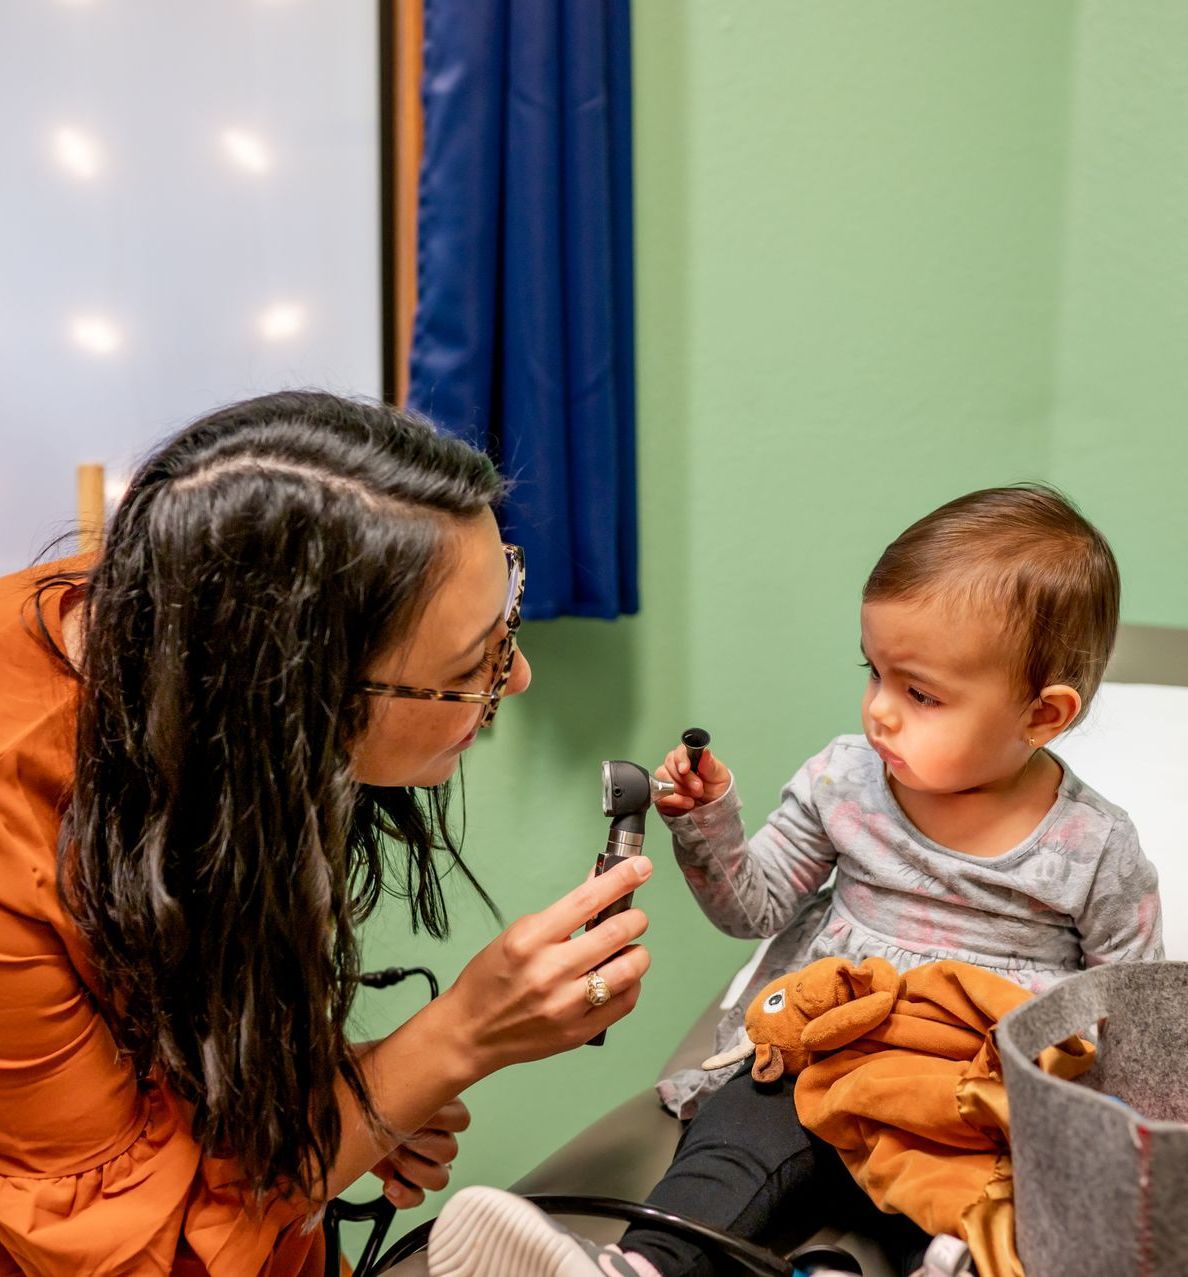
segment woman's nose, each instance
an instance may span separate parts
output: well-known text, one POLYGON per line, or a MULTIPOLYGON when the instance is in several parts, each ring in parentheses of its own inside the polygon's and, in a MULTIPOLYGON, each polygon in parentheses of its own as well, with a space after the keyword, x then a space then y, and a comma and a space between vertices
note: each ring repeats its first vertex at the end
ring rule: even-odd
POLYGON ((521 650, 517 646, 512 667, 504 695, 512 696, 520 694, 527 690, 530 685, 532 677, 531 667, 529 662, 521 650))

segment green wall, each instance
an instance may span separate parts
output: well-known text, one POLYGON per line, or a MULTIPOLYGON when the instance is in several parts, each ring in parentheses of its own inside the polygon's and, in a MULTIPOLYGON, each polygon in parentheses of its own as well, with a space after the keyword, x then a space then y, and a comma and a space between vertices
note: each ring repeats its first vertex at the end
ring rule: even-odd
MULTIPOLYGON (((953 495, 987 484, 1051 477, 1066 484, 1119 543, 1140 606, 1131 619, 1188 622, 1188 605, 1167 600, 1142 557, 1175 530, 1188 546, 1183 504, 1172 502, 1185 451, 1170 388, 1188 374, 1183 358, 1169 381, 1188 254, 1164 260, 1183 207, 1188 165, 1166 174, 1183 116, 1188 16, 1164 17, 1161 36, 1140 34, 1141 23, 1062 0, 980 3, 826 0, 635 0, 634 17, 643 613, 615 624, 569 621, 528 626, 523 639, 536 679, 468 758, 469 860, 511 917, 549 902, 579 880, 606 836, 598 805, 598 760, 615 755, 655 764, 686 724, 704 723, 737 773, 752 821, 762 818, 799 760, 858 721, 857 600, 862 580, 882 547, 911 520, 953 495), (1113 59, 1116 50, 1150 57, 1154 70, 1138 91, 1113 59), (1150 304, 1166 332, 1153 334, 1137 325, 1150 304), (1155 523, 1143 493, 1162 494, 1155 523), (1122 249, 1104 273, 1101 255, 1122 249)), ((455 1183, 509 1183, 596 1116, 650 1082, 677 1038, 751 947, 715 934, 686 893, 656 820, 650 835, 659 870, 645 894, 654 962, 637 1015, 612 1032, 608 1046, 509 1070, 469 1094, 476 1121, 455 1167, 455 1183)), ((391 904, 368 932, 372 965, 425 961, 447 980, 496 929, 459 886, 450 943, 408 943, 399 905, 391 904)), ((366 999, 360 1032, 377 1034, 410 1012, 420 994, 403 990, 366 999)))
POLYGON ((1124 585, 1124 615, 1136 623, 1188 626, 1188 499, 1188 361, 1184 346, 1188 325, 1188 166, 1184 127, 1188 116, 1188 6, 1143 0, 1121 6, 1097 0, 1083 0, 1079 8, 1060 285, 1061 309, 1052 437, 1051 477, 1074 494, 1110 536, 1119 559, 1124 585))

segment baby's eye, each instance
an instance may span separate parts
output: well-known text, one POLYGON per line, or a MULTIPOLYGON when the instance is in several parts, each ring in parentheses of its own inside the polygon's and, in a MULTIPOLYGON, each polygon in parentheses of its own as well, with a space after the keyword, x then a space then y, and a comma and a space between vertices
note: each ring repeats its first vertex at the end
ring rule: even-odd
POLYGON ((926 707, 936 707, 940 705, 940 702, 915 688, 908 688, 908 694, 919 704, 926 707))
POLYGON ((879 681, 879 676, 878 672, 872 664, 868 661, 864 661, 860 663, 860 667, 866 669, 869 674, 869 678, 873 681, 879 681))
POLYGON ((785 995, 784 991, 780 990, 769 995, 765 1000, 763 1006, 763 1010, 768 1013, 776 1013, 782 1010, 785 1004, 785 995))

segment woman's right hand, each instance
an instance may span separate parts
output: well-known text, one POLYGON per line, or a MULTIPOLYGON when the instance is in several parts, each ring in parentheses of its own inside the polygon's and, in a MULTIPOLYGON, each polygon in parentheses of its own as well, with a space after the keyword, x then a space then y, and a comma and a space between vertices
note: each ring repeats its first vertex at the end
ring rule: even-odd
POLYGON ((439 1001, 462 1034, 462 1048, 472 1052, 471 1065, 478 1078, 513 1063, 543 1058, 583 1044, 634 1009, 651 958, 645 948, 633 943, 647 930, 647 915, 633 907, 576 936, 572 934, 606 907, 640 886, 652 873, 651 861, 638 855, 585 882, 542 912, 520 918, 471 960, 439 1001), (588 973, 598 970, 613 992, 609 1003, 592 1008, 586 999, 588 973))
POLYGON ((678 815, 718 799, 728 791, 731 783, 731 772, 708 748, 702 753, 696 773, 691 770, 686 746, 682 743, 668 753, 663 764, 655 771, 659 779, 672 781, 676 787, 675 793, 658 799, 656 803, 657 808, 670 815, 678 815))

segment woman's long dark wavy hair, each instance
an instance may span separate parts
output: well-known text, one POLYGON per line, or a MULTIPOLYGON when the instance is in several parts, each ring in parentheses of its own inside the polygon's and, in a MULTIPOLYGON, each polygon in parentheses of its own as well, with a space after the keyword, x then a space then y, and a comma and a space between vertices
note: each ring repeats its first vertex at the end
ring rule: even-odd
POLYGON ((158 1074, 194 1105, 194 1132, 207 1152, 235 1155, 250 1186, 320 1192, 341 1138, 333 1085, 341 1075, 374 1123, 378 1121, 344 1035, 360 965, 356 929, 384 890, 384 836, 408 849, 404 880, 415 927, 440 936, 447 927, 437 852, 471 878, 447 829, 444 793, 369 789, 352 780, 348 756, 369 712, 355 686, 379 651, 406 635, 448 560, 451 525, 497 502, 503 486, 489 459, 416 418, 382 406, 306 391, 259 397, 225 408, 182 431, 141 467, 116 513, 86 594, 75 790, 63 829, 59 866, 64 899, 89 943, 114 1032, 143 1080, 158 1074))

